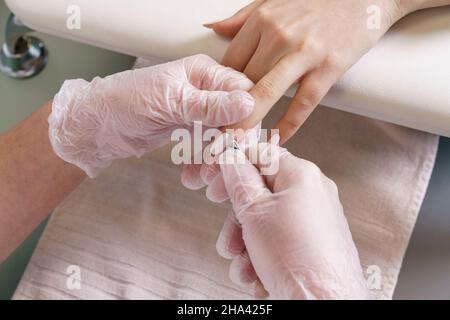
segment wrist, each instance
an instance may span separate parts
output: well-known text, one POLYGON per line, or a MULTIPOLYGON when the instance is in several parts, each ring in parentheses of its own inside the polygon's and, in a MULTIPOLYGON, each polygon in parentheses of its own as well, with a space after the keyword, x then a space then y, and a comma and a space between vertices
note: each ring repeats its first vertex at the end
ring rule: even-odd
POLYGON ((438 6, 438 2, 443 2, 445 1, 415 0, 390 0, 395 3, 395 5, 401 16, 402 17, 407 15, 413 12, 430 7, 437 6, 438 6))

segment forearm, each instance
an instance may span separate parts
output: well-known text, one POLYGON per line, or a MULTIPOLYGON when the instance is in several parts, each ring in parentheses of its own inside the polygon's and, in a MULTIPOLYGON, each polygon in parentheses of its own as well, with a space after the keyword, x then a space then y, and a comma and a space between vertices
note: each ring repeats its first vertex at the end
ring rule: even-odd
POLYGON ((428 8, 450 5, 450 0, 396 0, 399 7, 402 11, 406 14, 416 11, 428 8))
POLYGON ((85 176, 84 172, 72 165, 63 161, 54 154, 48 136, 48 126, 47 119, 51 111, 51 102, 49 102, 17 126, 4 134, 0 135, 0 262, 4 260, 53 209, 82 182, 85 176))

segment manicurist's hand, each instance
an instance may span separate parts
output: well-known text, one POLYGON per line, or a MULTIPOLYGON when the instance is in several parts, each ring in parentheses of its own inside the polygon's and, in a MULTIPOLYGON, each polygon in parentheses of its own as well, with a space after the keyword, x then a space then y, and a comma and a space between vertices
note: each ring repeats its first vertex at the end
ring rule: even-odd
POLYGON ((83 80, 70 80, 65 82, 60 91, 54 98, 52 112, 49 118, 50 141, 56 154, 62 159, 80 168, 93 178, 101 169, 107 166, 115 159, 137 156, 168 143, 173 130, 179 127, 191 127, 194 121, 201 121, 205 127, 219 127, 236 123, 248 117, 253 110, 254 100, 247 91, 254 85, 246 76, 230 68, 223 67, 206 55, 197 55, 180 60, 147 68, 126 71, 103 78, 96 78, 90 83, 83 80))
MULTIPOLYGON (((227 19, 207 26, 213 28, 216 33, 233 39, 223 59, 223 64, 245 73, 256 85, 251 92, 256 101, 256 107, 252 116, 238 126, 251 128, 262 119, 273 105, 291 85, 298 82, 299 86, 287 112, 278 123, 282 143, 291 137, 299 128, 341 75, 371 48, 375 45, 392 24, 409 12, 424 7, 423 1, 413 0, 257 0, 227 19)), ((437 5, 448 1, 430 1, 437 5)))
POLYGON ((122 72, 103 78, 96 78, 90 83, 83 80, 67 80, 53 100, 44 105, 26 119, 0 136, 0 264, 49 213, 82 182, 86 174, 93 177, 115 159, 139 156, 169 142, 173 130, 180 127, 190 129, 194 121, 200 121, 206 127, 218 127, 235 123, 250 115, 255 102, 248 91, 254 85, 245 75, 220 65, 206 55, 198 55, 152 67, 122 72))
POLYGON ((276 146, 272 146, 277 152, 266 153, 264 145, 259 145, 259 159, 267 165, 270 161, 263 160, 265 153, 275 157, 278 152, 279 169, 274 175, 261 176, 261 164, 252 165, 241 151, 229 150, 224 153, 226 159, 220 166, 224 184, 232 204, 234 213, 227 218, 217 244, 218 252, 226 258, 233 259, 230 268, 230 276, 235 282, 246 283, 254 282, 258 277, 271 298, 286 299, 367 299, 367 291, 357 250, 354 243, 339 199, 336 185, 313 163, 303 160, 276 146))

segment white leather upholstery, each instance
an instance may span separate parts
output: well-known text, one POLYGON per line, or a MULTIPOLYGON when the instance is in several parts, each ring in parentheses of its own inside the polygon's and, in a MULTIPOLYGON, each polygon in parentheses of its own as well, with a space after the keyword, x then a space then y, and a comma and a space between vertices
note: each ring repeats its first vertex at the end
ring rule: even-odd
MULTIPOLYGON (((323 101, 324 105, 442 135, 450 136, 450 6, 416 13, 407 17, 398 23, 382 40, 377 46, 344 75, 323 101)), ((173 59, 200 52, 208 54, 219 60, 223 54, 228 42, 216 36, 201 24, 226 17, 250 1, 246 0, 145 0, 41 0, 37 1, 21 0, 6 0, 7 5, 24 23, 37 30, 141 57, 158 57, 164 59, 173 59), (71 30, 66 27, 68 5, 78 5, 81 10, 81 30, 71 30)))

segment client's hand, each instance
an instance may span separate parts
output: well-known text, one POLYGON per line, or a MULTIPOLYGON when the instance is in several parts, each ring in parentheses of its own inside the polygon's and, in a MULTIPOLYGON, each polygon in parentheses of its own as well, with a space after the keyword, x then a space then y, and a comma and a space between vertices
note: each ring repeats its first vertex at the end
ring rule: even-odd
MULTIPOLYGON (((295 157, 284 149, 270 145, 279 155, 279 171, 275 174, 263 177, 260 173, 260 165, 253 166, 241 151, 229 150, 224 153, 228 162, 220 165, 224 184, 233 205, 234 215, 229 216, 219 237, 217 248, 224 257, 233 259, 230 268, 231 278, 240 282, 254 282, 258 277, 271 298, 290 299, 367 299, 367 291, 357 250, 354 243, 339 199, 336 185, 320 171, 318 167, 312 163, 295 157), (230 159, 235 159, 233 164, 228 163, 230 159)), ((259 159, 264 159, 268 145, 259 145, 259 159)))
POLYGON ((96 78, 90 83, 80 79, 66 81, 54 99, 52 113, 49 118, 49 135, 54 150, 60 158, 79 167, 93 178, 101 168, 106 167, 115 159, 141 155, 169 142, 172 130, 178 127, 191 127, 194 121, 201 121, 204 126, 219 127, 236 123, 252 113, 254 102, 252 97, 247 91, 254 85, 243 74, 218 64, 212 59, 204 55, 197 55, 180 60, 147 68, 127 71, 103 78, 96 78))
POLYGON ((294 134, 342 74, 375 45, 392 24, 406 14, 419 8, 416 0, 281 0, 256 0, 230 18, 209 25, 216 33, 233 39, 223 59, 222 63, 244 73, 257 84, 251 92, 257 102, 253 115, 239 125, 245 128, 251 128, 263 118, 273 105, 291 85, 298 82, 299 86, 288 110, 277 125, 280 130, 282 144, 294 134))

